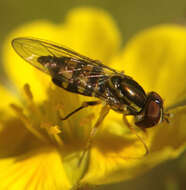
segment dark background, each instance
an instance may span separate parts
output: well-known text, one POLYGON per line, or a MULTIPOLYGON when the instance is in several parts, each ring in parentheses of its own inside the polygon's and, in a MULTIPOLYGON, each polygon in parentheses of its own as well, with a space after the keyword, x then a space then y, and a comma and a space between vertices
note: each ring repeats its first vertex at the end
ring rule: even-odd
MULTIPOLYGON (((2 54, 2 44, 8 33, 15 28, 27 22, 39 19, 47 19, 55 23, 61 22, 68 11, 72 8, 82 6, 86 6, 102 8, 109 12, 115 20, 123 36, 122 46, 124 46, 127 40, 136 33, 141 30, 154 25, 166 23, 173 23, 186 24, 186 0, 114 0, 70 0, 66 1, 62 0, 0 0, 0 57, 2 54)), ((155 168, 149 172, 135 179, 124 182, 119 184, 109 185, 103 187, 99 187, 96 189, 105 189, 109 190, 113 189, 120 190, 118 189, 143 190, 182 190, 186 189, 186 155, 182 155, 179 159, 165 163, 155 168)), ((1 79, 3 75, 2 67, 0 68, 1 79)))

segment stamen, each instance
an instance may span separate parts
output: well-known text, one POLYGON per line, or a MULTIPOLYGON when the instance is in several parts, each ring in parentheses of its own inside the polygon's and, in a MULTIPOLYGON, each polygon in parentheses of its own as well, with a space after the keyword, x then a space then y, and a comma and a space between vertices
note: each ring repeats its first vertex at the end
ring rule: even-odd
POLYGON ((29 84, 25 84, 23 88, 25 94, 29 104, 28 105, 30 110, 34 113, 35 113, 35 115, 41 119, 42 118, 41 113, 37 106, 35 105, 34 101, 34 97, 31 91, 30 86, 29 84))
POLYGON ((53 135, 57 135, 57 134, 61 133, 61 131, 58 126, 53 126, 49 128, 49 134, 53 135))
POLYGON ((42 123, 40 126, 40 127, 45 129, 47 132, 51 140, 55 139, 56 143, 60 146, 63 146, 64 144, 61 138, 58 134, 61 133, 61 129, 60 131, 59 126, 55 125, 57 126, 52 126, 48 123, 42 123))
POLYGON ((10 107, 14 110, 21 120, 25 125, 26 128, 35 136, 39 139, 44 142, 48 142, 46 138, 47 137, 45 137, 39 132, 34 128, 33 127, 31 124, 31 123, 28 119, 23 113, 23 109, 20 107, 14 104, 11 104, 10 107))
POLYGON ((62 132, 61 131, 58 126, 52 126, 51 128, 50 126, 49 133, 51 136, 52 134, 54 138, 57 143, 60 147, 64 145, 63 141, 62 140, 58 134, 62 132))
POLYGON ((29 100, 33 101, 33 95, 30 89, 30 88, 29 84, 25 84, 24 87, 24 91, 26 95, 29 99, 29 100))

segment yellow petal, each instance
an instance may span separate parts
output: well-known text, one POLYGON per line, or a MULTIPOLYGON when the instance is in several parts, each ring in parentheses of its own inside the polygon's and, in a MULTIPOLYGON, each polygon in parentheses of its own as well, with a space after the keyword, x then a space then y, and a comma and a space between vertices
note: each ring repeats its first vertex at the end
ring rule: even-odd
POLYGON ((166 105, 170 105, 174 103, 181 95, 182 99, 186 91, 185 85, 186 81, 185 73, 186 69, 186 65, 185 61, 186 57, 185 53, 186 51, 186 28, 181 26, 175 25, 163 25, 161 26, 157 26, 150 29, 144 31, 134 37, 126 46, 122 55, 119 59, 118 66, 115 62, 115 67, 122 68, 125 72, 127 74, 131 76, 135 79, 148 91, 157 91, 165 100, 166 105))
POLYGON ((15 190, 19 189, 30 190, 35 190, 37 189, 46 190, 50 189, 57 190, 65 189, 64 190, 70 189, 70 185, 66 176, 61 158, 57 151, 52 148, 48 147, 39 150, 30 152, 14 158, 0 159, 0 181, 1 181, 0 185, 0 189, 8 189, 15 190))
POLYGON ((86 8, 77 8, 69 12, 65 23, 62 29, 66 32, 65 39, 61 34, 61 42, 65 40, 65 44, 68 46, 70 45, 72 48, 80 53, 90 57, 94 59, 98 59, 103 62, 107 65, 111 58, 115 55, 118 50, 120 46, 120 40, 121 42, 120 34, 114 21, 106 12, 100 9, 86 8))
MULTIPOLYGON (((91 158, 89 166, 88 171, 82 180, 83 183, 87 183, 99 185, 100 184, 105 184, 114 183, 125 180, 135 177, 138 173, 139 173, 145 172, 142 170, 139 172, 138 167, 140 167, 141 163, 144 159, 139 156, 142 152, 139 154, 140 151, 139 147, 132 147, 132 142, 128 147, 127 142, 128 141, 123 140, 123 142, 120 138, 120 143, 123 143, 119 145, 116 143, 111 143, 115 145, 111 145, 110 150, 107 146, 107 152, 106 149, 101 147, 97 148, 93 148, 91 151, 91 158), (114 151, 114 146, 115 146, 115 150, 114 151)), ((118 139, 110 139, 113 140, 118 141, 118 144, 119 143, 118 139)))
POLYGON ((169 124, 164 125, 162 124, 159 126, 153 131, 154 135, 153 140, 151 146, 151 150, 152 152, 156 152, 167 147, 171 147, 175 151, 178 149, 185 147, 186 143, 186 129, 185 131, 186 125, 186 106, 181 106, 171 111, 172 116, 170 118, 169 124))
MULTIPOLYGON (((81 160, 82 156, 81 152, 79 152, 75 150, 71 153, 68 153, 66 157, 65 155, 64 162, 64 168, 69 181, 70 181, 70 183, 74 188, 78 186, 79 185, 83 185, 80 182, 80 180, 85 173, 86 173, 87 169, 88 158, 88 154, 85 154, 85 155, 81 161, 81 164, 80 162, 80 158, 81 160)), ((71 146, 67 147, 70 148, 70 147, 71 146)))
POLYGON ((112 183, 131 178, 134 174, 134 168, 139 166, 140 162, 142 161, 145 150, 143 146, 140 141, 136 139, 136 136, 130 133, 121 121, 113 120, 111 119, 112 115, 106 118, 104 124, 98 133, 97 137, 94 139, 94 143, 90 153, 90 161, 87 173, 82 179, 82 183, 99 184, 105 184, 112 183))

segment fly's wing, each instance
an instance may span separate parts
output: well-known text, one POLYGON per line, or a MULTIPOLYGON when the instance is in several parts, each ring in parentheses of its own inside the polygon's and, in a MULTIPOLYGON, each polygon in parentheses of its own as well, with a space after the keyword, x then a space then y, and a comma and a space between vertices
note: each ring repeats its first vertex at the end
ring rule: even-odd
POLYGON ((100 62, 95 60, 93 60, 74 51, 57 44, 43 40, 41 40, 33 38, 17 38, 12 41, 12 45, 16 52, 26 61, 38 69, 48 74, 49 74, 49 71, 43 65, 38 62, 38 58, 42 56, 47 56, 64 57, 68 57, 73 58, 77 60, 82 60, 91 65, 94 66, 98 67, 98 66, 103 68, 105 73, 106 74, 110 75, 112 73, 116 73, 116 71, 104 65, 100 62))
POLYGON ((39 41, 27 38, 17 38, 12 41, 12 45, 17 54, 32 65, 38 69, 48 74, 49 74, 48 70, 42 65, 38 62, 38 58, 41 56, 50 55, 52 55, 47 49, 46 47, 42 45, 39 41))

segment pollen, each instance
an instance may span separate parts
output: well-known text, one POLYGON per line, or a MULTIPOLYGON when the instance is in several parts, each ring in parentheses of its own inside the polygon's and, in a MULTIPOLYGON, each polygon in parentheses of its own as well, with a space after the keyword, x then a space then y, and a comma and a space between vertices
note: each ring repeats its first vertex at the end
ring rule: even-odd
POLYGON ((50 127, 49 132, 51 135, 56 135, 62 132, 61 131, 59 128, 59 126, 55 125, 57 126, 54 126, 50 127))
POLYGON ((63 141, 62 140, 58 134, 61 133, 61 129, 60 131, 59 126, 55 125, 57 126, 51 126, 48 131, 49 135, 53 136, 58 146, 60 146, 64 145, 63 141))

